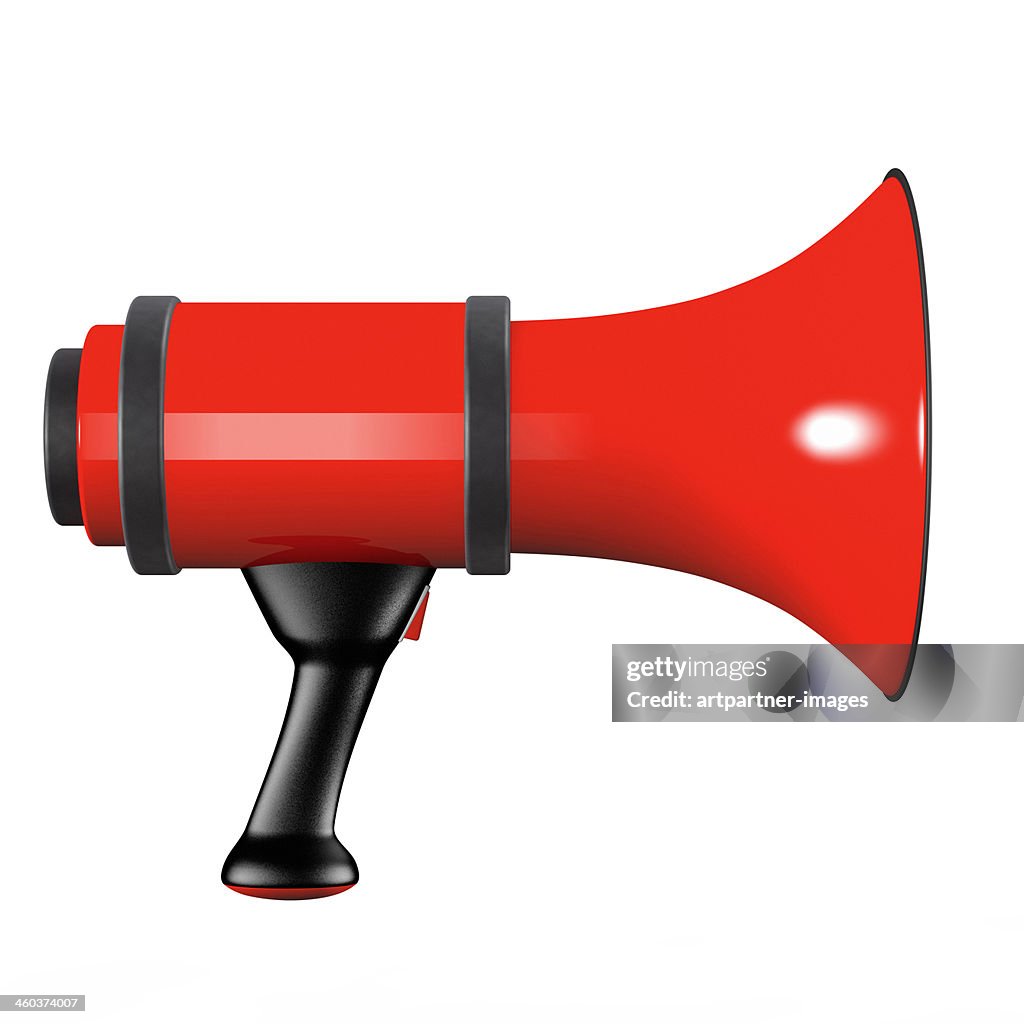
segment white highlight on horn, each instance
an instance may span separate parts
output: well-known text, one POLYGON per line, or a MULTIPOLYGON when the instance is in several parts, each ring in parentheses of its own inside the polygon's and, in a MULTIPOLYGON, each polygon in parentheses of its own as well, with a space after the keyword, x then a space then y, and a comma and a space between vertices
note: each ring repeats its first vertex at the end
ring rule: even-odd
POLYGON ((797 420, 793 429, 793 438, 798 447, 816 459, 838 461, 861 458, 877 450, 884 438, 884 427, 882 419, 872 409, 852 404, 834 404, 814 407, 797 420))
POLYGON ((923 395, 919 404, 918 431, 918 438, 919 456, 922 467, 926 462, 926 446, 927 442, 926 433, 926 400, 923 395))

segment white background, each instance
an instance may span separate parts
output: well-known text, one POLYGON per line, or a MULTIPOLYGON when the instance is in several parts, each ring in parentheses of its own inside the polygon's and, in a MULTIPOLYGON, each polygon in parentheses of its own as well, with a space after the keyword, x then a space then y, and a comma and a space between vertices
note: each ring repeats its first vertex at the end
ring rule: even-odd
POLYGON ((40 446, 42 383, 54 348, 80 345, 90 324, 119 322, 135 294, 172 292, 187 300, 463 299, 468 293, 509 293, 516 319, 612 312, 695 297, 760 273, 804 249, 854 208, 895 164, 910 176, 921 216, 931 297, 936 412, 932 547, 923 639, 936 642, 1021 641, 1021 184, 1019 7, 1006 3, 419 3, 89 3, 6 4, 0 38, 3 107, 2 372, 5 631, 0 736, 0 992, 87 992, 91 1020, 296 1019, 475 1021, 572 1020, 847 1022, 1021 1021, 1023 732, 1010 726, 781 728, 611 726, 608 715, 611 642, 797 642, 815 637, 781 611, 715 584, 647 567, 521 556, 506 579, 439 574, 421 643, 401 645, 376 696, 345 786, 338 832, 362 865, 362 883, 340 898, 293 904, 243 899, 220 886, 219 867, 246 820, 281 720, 290 672, 236 572, 188 571, 175 578, 133 576, 122 549, 92 549, 80 530, 56 528, 45 505, 40 446))

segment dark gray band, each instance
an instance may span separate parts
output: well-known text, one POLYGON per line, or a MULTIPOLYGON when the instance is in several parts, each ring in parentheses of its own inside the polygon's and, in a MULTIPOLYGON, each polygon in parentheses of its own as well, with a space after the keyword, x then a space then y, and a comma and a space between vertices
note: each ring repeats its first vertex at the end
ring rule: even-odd
POLYGON ((53 519, 60 525, 83 525, 77 466, 77 400, 82 349, 59 349, 52 358, 47 376, 44 403, 44 466, 47 495, 53 519))
POLYGON ((465 553, 467 571, 472 574, 507 574, 510 567, 510 301, 505 296, 471 296, 465 303, 465 553))
POLYGON ((118 409, 118 450, 121 517, 128 556, 133 569, 140 574, 176 574, 179 570, 172 553, 168 528, 164 466, 164 385, 168 336, 173 310, 179 300, 172 296, 142 296, 132 302, 125 322, 121 352, 118 409))

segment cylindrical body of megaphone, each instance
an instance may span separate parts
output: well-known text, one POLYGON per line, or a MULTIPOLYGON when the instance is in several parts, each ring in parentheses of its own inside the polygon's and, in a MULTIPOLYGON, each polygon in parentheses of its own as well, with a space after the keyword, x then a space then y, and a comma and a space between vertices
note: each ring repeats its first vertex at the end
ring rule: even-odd
POLYGON ((137 571, 171 573, 187 566, 253 568, 292 563, 378 563, 434 568, 466 565, 469 533, 490 529, 493 572, 507 569, 500 550, 610 558, 668 567, 727 583, 787 610, 850 655, 888 697, 899 697, 909 673, 919 625, 927 541, 930 448, 928 322, 920 239, 912 197, 903 174, 893 171, 866 201, 819 242, 777 269, 733 288, 692 301, 625 314, 546 321, 511 321, 506 300, 481 300, 482 336, 472 324, 473 303, 187 303, 170 297, 135 300, 125 325, 93 327, 80 354, 62 349, 52 363, 47 402, 47 480, 53 514, 62 523, 82 522, 94 544, 126 544, 137 571))

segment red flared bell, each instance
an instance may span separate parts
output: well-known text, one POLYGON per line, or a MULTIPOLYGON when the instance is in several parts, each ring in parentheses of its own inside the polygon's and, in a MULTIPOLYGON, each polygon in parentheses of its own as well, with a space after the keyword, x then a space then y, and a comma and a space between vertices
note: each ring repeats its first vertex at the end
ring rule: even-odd
POLYGON ((906 682, 918 629, 926 553, 929 481, 929 363, 924 275, 915 210, 905 178, 895 171, 858 209, 814 246, 770 273, 728 290, 678 305, 613 316, 514 324, 512 340, 512 407, 525 416, 557 409, 564 418, 564 458, 546 461, 513 459, 513 550, 595 556, 663 566, 714 579, 767 600, 797 617, 852 658, 887 696, 897 698, 906 682))

